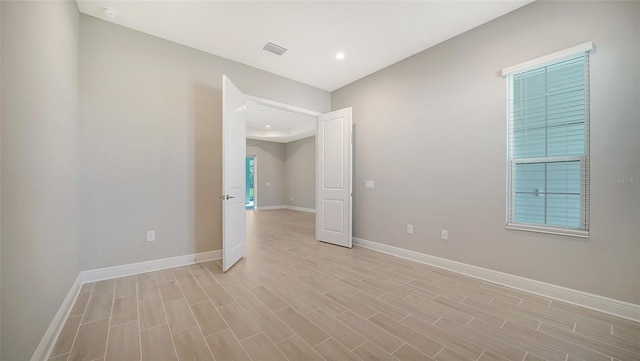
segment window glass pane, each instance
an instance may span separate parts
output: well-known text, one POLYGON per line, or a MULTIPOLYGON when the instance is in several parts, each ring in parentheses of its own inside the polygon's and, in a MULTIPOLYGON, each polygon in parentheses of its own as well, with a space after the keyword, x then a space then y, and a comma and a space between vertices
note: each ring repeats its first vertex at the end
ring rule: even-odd
POLYGON ((546 197, 528 193, 517 193, 515 199, 515 221, 518 223, 545 224, 545 198, 546 197))
POLYGON ((583 91, 573 91, 575 92, 560 94, 549 94, 547 101, 547 111, 546 115, 547 119, 547 125, 550 126, 558 124, 567 124, 580 122, 584 122, 585 118, 585 95, 583 91))
POLYGON ((514 131, 513 139, 514 153, 514 158, 516 159, 536 157, 545 157, 546 141, 546 132, 544 128, 541 129, 519 130, 514 131))
MULTIPOLYGON (((549 74, 549 81, 552 85, 557 82, 564 82, 563 79, 570 78, 575 78, 577 74, 581 74, 581 77, 584 78, 585 55, 580 55, 569 59, 563 60, 553 64, 546 66, 546 70, 549 74)), ((540 70, 544 68, 542 68, 535 70, 540 70)))
POLYGON ((547 133, 546 145, 547 149, 547 156, 580 155, 585 155, 585 128, 584 123, 579 123, 577 124, 561 125, 548 128, 547 133))
POLYGON ((522 130, 536 128, 541 128, 546 126, 546 86, 545 73, 544 69, 537 69, 514 76, 514 101, 513 105, 514 117, 514 130, 522 130))
POLYGON ((560 162, 547 164, 547 178, 546 193, 568 193, 576 195, 579 195, 581 190, 581 169, 579 161, 574 161, 570 162, 560 162))
POLYGON ((538 194, 537 190, 540 188, 544 189, 545 185, 545 163, 533 163, 531 164, 516 164, 515 187, 517 193, 533 193, 538 194))
POLYGON ((580 195, 564 194, 547 194, 547 218, 546 223, 549 225, 573 228, 580 228, 581 226, 580 195))
POLYGON ((544 99, 534 100, 530 100, 515 109, 514 118, 514 129, 517 130, 538 129, 546 127, 546 109, 544 99))
POLYGON ((522 223, 544 224, 545 220, 545 198, 543 193, 539 193, 538 189, 543 190, 545 179, 545 163, 536 163, 534 164, 516 164, 516 194, 515 207, 516 221, 522 223))

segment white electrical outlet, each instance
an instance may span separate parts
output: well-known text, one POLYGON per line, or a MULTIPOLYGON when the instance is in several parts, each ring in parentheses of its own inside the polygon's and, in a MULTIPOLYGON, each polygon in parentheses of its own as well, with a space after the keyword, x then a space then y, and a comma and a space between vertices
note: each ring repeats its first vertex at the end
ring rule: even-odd
POLYGON ((146 237, 147 242, 150 242, 155 241, 155 231, 147 231, 147 239, 146 237))
POLYGON ((367 189, 374 189, 374 181, 366 181, 365 179, 364 184, 364 188, 367 189))
POLYGON ((446 230, 441 230, 441 239, 444 240, 448 240, 448 231, 446 230))
POLYGON ((407 224, 406 229, 407 229, 407 233, 409 234, 413 234, 413 225, 411 224, 407 224))

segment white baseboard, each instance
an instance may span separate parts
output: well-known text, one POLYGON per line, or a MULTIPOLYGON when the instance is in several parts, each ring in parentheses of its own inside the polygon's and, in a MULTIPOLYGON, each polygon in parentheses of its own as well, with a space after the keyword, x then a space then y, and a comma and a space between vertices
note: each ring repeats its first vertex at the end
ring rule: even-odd
POLYGON ((298 211, 313 213, 316 213, 316 209, 302 207, 292 206, 286 206, 286 209, 298 211))
POLYGON ((135 263, 84 271, 80 272, 42 339, 38 347, 32 356, 31 361, 43 361, 48 360, 66 320, 75 302, 81 288, 82 284, 97 281, 116 278, 143 273, 188 265, 220 259, 222 258, 222 250, 211 251, 161 259, 135 263))
POLYGON ((275 206, 264 206, 254 207, 255 210, 272 210, 285 209, 288 207, 284 205, 277 205, 275 206))
POLYGON ((135 263, 127 264, 104 268, 90 270, 80 272, 81 278, 83 283, 93 282, 103 280, 116 278, 143 273, 183 266, 222 258, 222 250, 212 251, 160 259, 135 263))
POLYGON ((194 263, 199 263, 222 259, 222 250, 215 250, 213 251, 203 252, 195 254, 194 261, 194 263))
POLYGON ((361 247, 445 269, 509 287, 569 303, 602 312, 634 321, 640 322, 640 305, 568 288, 505 273, 442 258, 358 238, 354 238, 354 244, 361 247))
POLYGON ((80 275, 78 275, 71 288, 49 326, 36 350, 32 356, 31 361, 43 361, 48 359, 55 345, 56 340, 57 340, 79 294, 82 285, 82 281, 80 275))
POLYGON ((258 211, 271 210, 275 210, 286 209, 305 212, 314 213, 316 213, 316 210, 311 208, 300 207, 287 205, 277 205, 275 206, 265 206, 255 207, 254 209, 258 211))

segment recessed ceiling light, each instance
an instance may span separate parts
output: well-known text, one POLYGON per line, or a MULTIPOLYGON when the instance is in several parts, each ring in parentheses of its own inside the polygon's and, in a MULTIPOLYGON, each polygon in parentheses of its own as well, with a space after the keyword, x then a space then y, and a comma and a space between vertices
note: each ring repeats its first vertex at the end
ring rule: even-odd
POLYGON ((340 52, 336 54, 336 59, 341 60, 345 58, 345 54, 341 52, 340 52))
POLYGON ((104 7, 103 9, 103 13, 108 17, 112 18, 116 18, 118 14, 118 11, 112 8, 108 7, 104 7))
POLYGON ((271 126, 270 125, 266 125, 266 128, 270 128, 271 126))

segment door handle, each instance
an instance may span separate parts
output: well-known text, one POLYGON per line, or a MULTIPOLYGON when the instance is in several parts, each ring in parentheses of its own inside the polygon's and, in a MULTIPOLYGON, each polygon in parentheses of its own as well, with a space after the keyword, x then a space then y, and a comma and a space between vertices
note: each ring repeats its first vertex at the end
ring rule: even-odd
POLYGON ((223 195, 219 197, 219 199, 224 200, 226 200, 236 198, 236 197, 228 195, 223 195))

